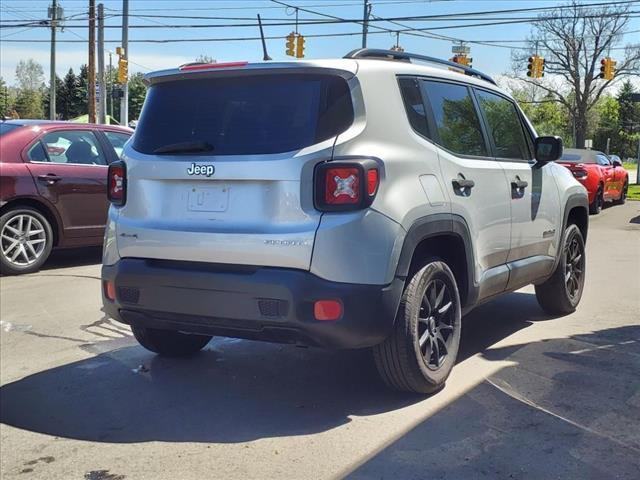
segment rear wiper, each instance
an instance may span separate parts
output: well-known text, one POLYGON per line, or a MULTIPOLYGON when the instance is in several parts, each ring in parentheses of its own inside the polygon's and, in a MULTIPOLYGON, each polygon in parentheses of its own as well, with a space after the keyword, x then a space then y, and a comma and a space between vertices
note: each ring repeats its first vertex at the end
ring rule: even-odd
POLYGON ((188 142, 183 142, 165 145, 157 148, 152 152, 155 154, 182 153, 195 153, 213 151, 214 147, 210 144, 206 142, 202 141, 186 141, 188 142))

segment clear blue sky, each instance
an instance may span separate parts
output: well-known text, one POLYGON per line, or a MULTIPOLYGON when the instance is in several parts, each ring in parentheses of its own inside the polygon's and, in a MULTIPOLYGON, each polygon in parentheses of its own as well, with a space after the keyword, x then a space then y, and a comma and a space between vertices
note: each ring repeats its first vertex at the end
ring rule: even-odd
MULTIPOLYGON (((292 26, 268 26, 275 21, 293 21, 293 11, 267 0, 130 0, 130 40, 257 37, 259 33, 256 25, 245 28, 236 26, 171 29, 167 25, 255 23, 255 16, 259 13, 264 19, 266 36, 284 36, 292 30, 292 26), (151 18, 144 15, 170 15, 224 17, 238 17, 240 20, 151 18), (137 25, 154 26, 161 28, 132 28, 137 25)), ((531 24, 523 23, 467 28, 434 29, 439 27, 488 22, 488 17, 471 20, 403 22, 412 27, 433 28, 430 33, 470 41, 500 41, 496 46, 471 44, 473 66, 490 74, 498 75, 510 69, 510 47, 521 47, 531 31, 531 24)), ((243 60, 260 61, 262 57, 260 42, 231 40, 219 42, 196 42, 157 44, 130 43, 130 71, 146 71, 177 66, 204 54, 221 61, 243 60)), ((537 7, 550 8, 561 2, 551 0, 371 0, 373 15, 384 18, 537 7)), ((1 28, 0 33, 0 73, 11 85, 14 81, 15 66, 20 59, 32 58, 42 64, 48 81, 49 41, 50 32, 47 28, 1 28), (15 44, 7 40, 21 40, 15 44)), ((10 21, 29 21, 46 19, 47 7, 52 0, 0 0, 0 20, 5 24, 10 21)), ((363 18, 362 0, 282 0, 287 3, 326 14, 349 19, 363 18)), ((306 58, 338 57, 361 45, 360 35, 342 37, 307 38, 306 58)), ((66 29, 58 34, 58 40, 87 40, 87 26, 75 27, 71 25, 86 25, 87 0, 59 0, 66 17, 77 15, 76 19, 68 19, 66 29)), ((452 41, 401 34, 399 43, 408 51, 446 58, 451 56, 452 41)), ((87 62, 87 43, 62 43, 58 44, 57 74, 62 77, 71 66, 77 72, 80 65, 87 62)), ((298 29, 303 35, 335 33, 360 32, 362 27, 356 24, 304 25, 298 29)), ((368 43, 369 47, 388 48, 394 44, 396 36, 371 27, 368 43)), ((267 40, 269 53, 274 60, 287 60, 285 53, 285 40, 267 40)), ((119 42, 107 44, 107 49, 114 50, 119 43, 121 32, 119 28, 106 28, 106 40, 119 42)), ((102 0, 107 14, 120 14, 122 7, 122 0, 102 0)), ((533 17, 540 12, 499 14, 500 19, 533 17)), ((106 26, 121 26, 121 16, 107 18, 106 26)), ((629 30, 640 31, 640 18, 631 18, 629 30)), ((628 34, 623 43, 640 41, 640 33, 628 34)), ((300 21, 322 17, 299 11, 300 21)), ((379 26, 396 30, 402 27, 385 22, 375 22, 379 26)), ((639 3, 630 8, 640 12, 639 3)), ((589 0, 582 3, 596 3, 603 0, 589 0)))

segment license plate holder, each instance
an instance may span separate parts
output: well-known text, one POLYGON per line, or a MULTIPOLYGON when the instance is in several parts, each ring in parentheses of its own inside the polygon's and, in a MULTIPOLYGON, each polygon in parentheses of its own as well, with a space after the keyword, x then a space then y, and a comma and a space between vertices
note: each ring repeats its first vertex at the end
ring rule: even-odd
POLYGON ((188 210, 196 212, 223 212, 227 210, 228 204, 229 188, 225 186, 219 186, 215 187, 192 187, 188 196, 188 210))

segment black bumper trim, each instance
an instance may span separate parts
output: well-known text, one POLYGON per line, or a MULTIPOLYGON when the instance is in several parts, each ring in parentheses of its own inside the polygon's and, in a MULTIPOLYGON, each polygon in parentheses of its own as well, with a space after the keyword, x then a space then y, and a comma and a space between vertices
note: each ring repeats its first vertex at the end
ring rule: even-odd
POLYGON ((328 348, 362 348, 375 345, 383 341, 391 332, 404 284, 398 277, 390 285, 366 285, 331 282, 304 271, 289 269, 262 267, 234 269, 229 266, 191 262, 177 262, 127 258, 111 266, 102 266, 102 279, 115 282, 117 297, 115 303, 103 297, 104 310, 111 317, 125 324, 211 335, 307 345, 328 348), (343 303, 344 315, 337 321, 316 321, 313 315, 313 303, 321 299, 338 299, 343 303))

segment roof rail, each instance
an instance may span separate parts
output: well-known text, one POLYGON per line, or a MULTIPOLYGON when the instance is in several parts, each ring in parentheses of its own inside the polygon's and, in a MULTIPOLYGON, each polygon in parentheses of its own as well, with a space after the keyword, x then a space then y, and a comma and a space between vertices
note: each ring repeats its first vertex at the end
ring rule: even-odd
POLYGON ((375 49, 362 48, 351 51, 342 58, 356 59, 373 58, 392 60, 409 61, 416 60, 428 63, 432 63, 446 66, 461 71, 466 75, 473 76, 482 79, 495 85, 498 85, 491 77, 477 70, 449 61, 440 59, 433 57, 422 55, 396 51, 380 49, 375 49))

